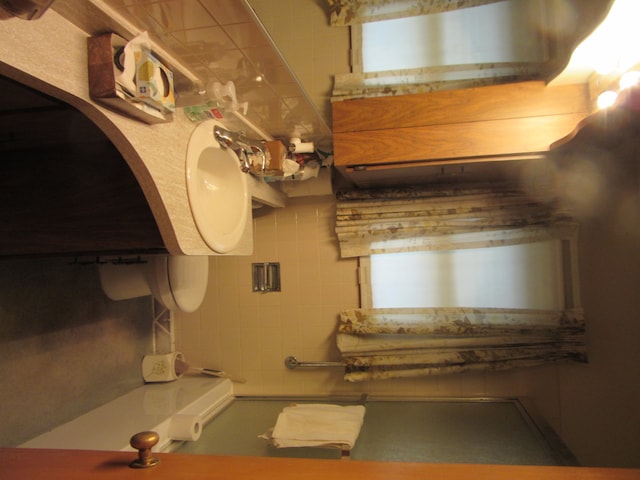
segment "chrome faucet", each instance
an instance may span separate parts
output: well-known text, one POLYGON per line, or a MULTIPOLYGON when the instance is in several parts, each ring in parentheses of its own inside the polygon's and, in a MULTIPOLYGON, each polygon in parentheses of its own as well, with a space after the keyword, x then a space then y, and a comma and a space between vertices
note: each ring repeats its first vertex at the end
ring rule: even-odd
POLYGON ((247 173, 255 171, 252 167, 253 159, 256 155, 259 159, 261 167, 260 172, 266 171, 268 157, 269 153, 262 141, 246 137, 243 132, 233 132, 215 125, 214 130, 214 137, 219 144, 224 148, 230 148, 236 153, 241 163, 240 167, 243 172, 247 173))

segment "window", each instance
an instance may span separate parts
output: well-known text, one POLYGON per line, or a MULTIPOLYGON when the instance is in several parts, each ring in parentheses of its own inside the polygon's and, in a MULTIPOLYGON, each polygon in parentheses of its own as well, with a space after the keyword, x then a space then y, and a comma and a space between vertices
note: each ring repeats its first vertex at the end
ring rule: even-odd
POLYGON ((534 66, 544 62, 548 56, 547 39, 541 26, 546 24, 546 3, 535 0, 519 1, 510 0, 440 13, 365 23, 351 26, 353 51, 352 58, 352 72, 372 75, 366 77, 368 86, 378 86, 393 83, 413 83, 466 80, 472 78, 487 78, 522 73, 524 62, 534 66), (389 79, 390 70, 396 72, 392 75, 393 81, 389 79))
POLYGON ((360 258, 362 307, 368 308, 437 307, 456 307, 546 309, 552 310, 563 309, 569 303, 573 303, 573 281, 574 275, 571 262, 567 263, 564 258, 570 255, 570 241, 557 240, 517 245, 475 249, 378 254, 360 258))

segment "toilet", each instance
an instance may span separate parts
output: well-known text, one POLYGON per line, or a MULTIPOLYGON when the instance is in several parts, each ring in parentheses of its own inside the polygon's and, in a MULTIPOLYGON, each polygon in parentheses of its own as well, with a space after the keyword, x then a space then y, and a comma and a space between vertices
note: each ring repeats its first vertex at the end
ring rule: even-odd
POLYGON ((159 302, 171 311, 193 312, 200 306, 205 296, 208 279, 208 256, 188 256, 154 255, 140 257, 141 262, 133 263, 104 263, 99 266, 99 276, 103 291, 111 300, 122 300, 151 295, 159 302))

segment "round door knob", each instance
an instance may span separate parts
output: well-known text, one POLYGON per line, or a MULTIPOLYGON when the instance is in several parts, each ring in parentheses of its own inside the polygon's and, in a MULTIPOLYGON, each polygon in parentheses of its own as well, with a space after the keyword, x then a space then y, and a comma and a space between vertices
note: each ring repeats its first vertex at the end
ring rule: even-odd
POLYGON ((152 456, 151 448, 158 443, 159 439, 158 433, 151 431, 143 431, 145 432, 140 432, 132 436, 130 440, 130 444, 133 448, 138 450, 138 458, 130 463, 130 467, 135 468, 143 468, 152 467, 158 464, 159 460, 155 457, 152 456))

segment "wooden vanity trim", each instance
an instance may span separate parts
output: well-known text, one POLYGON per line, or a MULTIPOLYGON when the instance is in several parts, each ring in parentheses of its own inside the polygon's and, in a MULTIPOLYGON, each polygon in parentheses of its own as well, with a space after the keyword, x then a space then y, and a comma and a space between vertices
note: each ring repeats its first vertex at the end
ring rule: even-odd
POLYGON ((640 470, 608 468, 515 466, 490 465, 409 463, 250 457, 174 454, 153 454, 160 460, 157 466, 145 469, 131 469, 128 464, 137 456, 133 452, 20 449, 0 448, 0 462, 3 480, 24 480, 28 479, 49 480, 123 480, 149 478, 160 480, 190 479, 227 480, 328 480, 422 480, 426 479, 523 480, 625 480, 640 479, 640 470))

